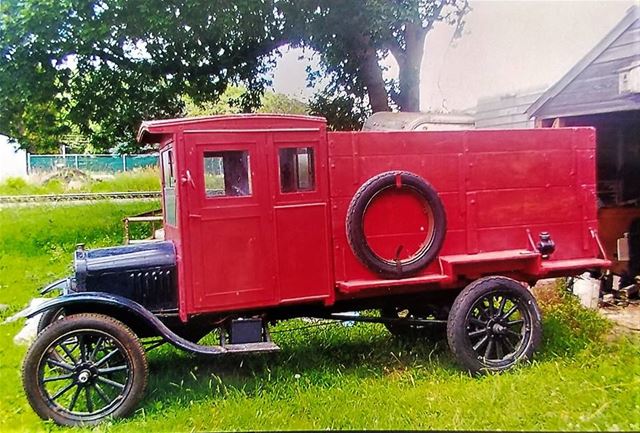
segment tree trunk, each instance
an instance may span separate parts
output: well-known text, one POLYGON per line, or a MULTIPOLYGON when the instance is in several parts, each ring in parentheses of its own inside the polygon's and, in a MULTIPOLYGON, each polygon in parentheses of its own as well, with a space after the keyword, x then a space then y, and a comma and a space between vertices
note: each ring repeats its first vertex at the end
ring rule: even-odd
POLYGON ((401 111, 408 112, 416 112, 420 110, 420 70, 423 56, 426 30, 419 25, 412 23, 407 23, 405 27, 405 34, 406 48, 402 56, 396 59, 399 66, 399 94, 395 100, 401 111))
POLYGON ((386 111, 390 111, 388 96, 383 77, 381 68, 379 64, 376 51, 372 48, 368 48, 365 52, 362 60, 361 69, 361 77, 367 89, 370 105, 373 112, 386 111))

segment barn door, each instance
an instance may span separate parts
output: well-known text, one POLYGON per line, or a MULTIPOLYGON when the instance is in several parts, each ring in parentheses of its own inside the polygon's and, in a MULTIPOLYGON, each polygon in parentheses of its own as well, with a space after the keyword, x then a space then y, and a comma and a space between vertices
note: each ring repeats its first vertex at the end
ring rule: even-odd
POLYGON ((266 165, 265 134, 235 131, 231 133, 185 133, 185 143, 189 153, 192 190, 189 195, 189 241, 184 243, 191 253, 192 291, 192 311, 215 311, 268 305, 274 301, 274 273, 270 250, 272 242, 272 234, 266 165))

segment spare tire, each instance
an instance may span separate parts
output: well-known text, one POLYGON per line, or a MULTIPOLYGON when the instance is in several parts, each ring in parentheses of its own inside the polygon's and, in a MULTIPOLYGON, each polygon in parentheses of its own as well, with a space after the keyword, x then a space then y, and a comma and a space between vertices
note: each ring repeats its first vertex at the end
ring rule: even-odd
POLYGON ((358 189, 351 202, 347 212, 346 229, 348 241, 354 254, 364 266, 385 278, 402 278, 412 276, 424 268, 435 259, 443 244, 446 231, 446 216, 443 204, 434 188, 426 181, 413 173, 402 171, 388 171, 380 174, 368 180, 358 189))

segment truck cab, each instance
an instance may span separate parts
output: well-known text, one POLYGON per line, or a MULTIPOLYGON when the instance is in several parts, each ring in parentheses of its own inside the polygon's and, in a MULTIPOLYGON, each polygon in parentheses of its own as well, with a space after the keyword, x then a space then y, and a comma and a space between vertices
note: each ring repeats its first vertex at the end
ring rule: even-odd
POLYGON ((165 239, 173 241, 177 251, 180 298, 180 312, 183 317, 201 312, 232 310, 300 302, 321 302, 332 296, 332 269, 329 218, 329 187, 327 160, 326 125, 324 119, 304 116, 271 116, 243 115, 145 122, 140 129, 139 141, 159 144, 162 179, 162 201, 164 212, 165 239))

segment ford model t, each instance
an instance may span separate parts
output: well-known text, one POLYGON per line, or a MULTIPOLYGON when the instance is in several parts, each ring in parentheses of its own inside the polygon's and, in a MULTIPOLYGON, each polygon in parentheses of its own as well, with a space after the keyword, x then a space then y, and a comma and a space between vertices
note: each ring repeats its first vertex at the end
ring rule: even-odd
POLYGON ((446 324, 447 340, 459 365, 472 372, 501 371, 531 357, 541 339, 540 313, 529 288, 539 279, 599 270, 609 265, 597 234, 594 162, 594 131, 590 128, 512 131, 408 132, 327 132, 324 119, 300 116, 243 115, 144 122, 139 131, 139 142, 159 144, 165 240, 96 250, 77 247, 73 276, 46 287, 44 292, 60 289, 61 295, 23 313, 30 317, 41 314, 42 328, 24 360, 23 381, 28 400, 38 415, 61 424, 95 423, 106 417, 121 417, 131 413, 143 395, 147 381, 147 363, 141 340, 154 336, 187 351, 214 356, 279 350, 269 335, 267 324, 297 316, 382 322, 392 334, 422 336, 435 324, 446 324), (197 344, 202 337, 215 330, 220 337, 217 345, 197 344), (358 316, 344 312, 370 310, 358 316))

